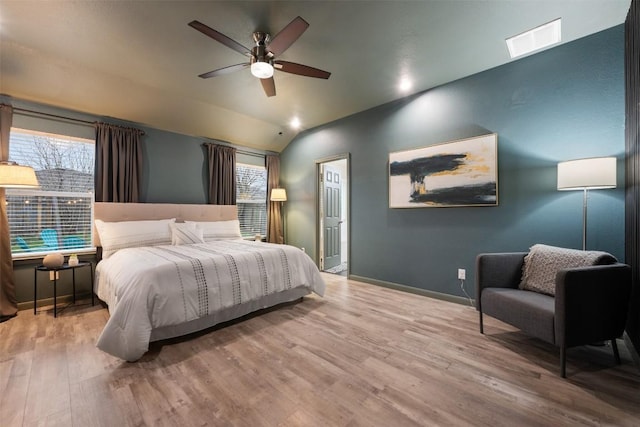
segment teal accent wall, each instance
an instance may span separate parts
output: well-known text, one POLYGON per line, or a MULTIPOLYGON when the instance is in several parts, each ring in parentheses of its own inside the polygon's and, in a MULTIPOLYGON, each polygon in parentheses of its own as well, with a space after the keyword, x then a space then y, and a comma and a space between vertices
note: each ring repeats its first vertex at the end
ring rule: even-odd
POLYGON ((285 208, 287 243, 306 248, 312 257, 316 257, 316 190, 315 161, 343 153, 350 153, 350 273, 357 276, 457 296, 463 296, 457 276, 457 268, 467 268, 467 289, 473 296, 476 254, 484 252, 525 251, 535 243, 577 248, 582 246, 582 192, 557 192, 557 162, 582 157, 614 156, 618 158, 618 187, 614 190, 599 190, 590 192, 588 224, 588 248, 607 251, 624 261, 624 29, 621 25, 596 34, 418 94, 301 133, 281 154, 281 182, 290 196, 285 208), (388 152, 417 148, 488 133, 498 133, 498 164, 499 206, 404 209, 389 209, 388 204, 388 152))

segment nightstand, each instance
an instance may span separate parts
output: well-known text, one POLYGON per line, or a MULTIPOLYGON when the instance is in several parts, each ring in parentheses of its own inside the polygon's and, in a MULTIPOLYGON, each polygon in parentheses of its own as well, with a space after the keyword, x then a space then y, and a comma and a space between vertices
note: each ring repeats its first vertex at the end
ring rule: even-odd
POLYGON ((80 262, 76 265, 72 266, 66 263, 65 262, 62 266, 49 268, 43 265, 38 265, 34 270, 34 314, 37 314, 37 280, 38 272, 54 272, 53 278, 54 304, 54 318, 57 317, 57 288, 58 272, 67 270, 71 270, 73 275, 72 279, 73 287, 73 302, 75 305, 76 299, 75 270, 81 268, 89 267, 91 271, 90 278, 91 276, 91 291, 92 307, 94 304, 93 279, 93 265, 89 262, 80 262))

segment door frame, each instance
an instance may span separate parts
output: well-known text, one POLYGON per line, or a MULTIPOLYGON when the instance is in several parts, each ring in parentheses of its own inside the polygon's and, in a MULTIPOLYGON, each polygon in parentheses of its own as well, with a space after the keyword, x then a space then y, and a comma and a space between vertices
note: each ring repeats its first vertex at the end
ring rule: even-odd
POLYGON ((315 201, 316 231, 316 237, 315 260, 316 264, 321 271, 324 266, 321 257, 323 252, 321 232, 322 218, 320 210, 320 197, 322 197, 322 183, 320 179, 321 168, 323 164, 342 160, 346 160, 347 187, 344 190, 348 192, 345 198, 346 202, 342 209, 346 209, 347 227, 347 276, 350 276, 351 266, 351 211, 350 207, 351 193, 351 170, 350 153, 342 153, 335 155, 326 157, 315 160, 315 178, 316 182, 315 201))

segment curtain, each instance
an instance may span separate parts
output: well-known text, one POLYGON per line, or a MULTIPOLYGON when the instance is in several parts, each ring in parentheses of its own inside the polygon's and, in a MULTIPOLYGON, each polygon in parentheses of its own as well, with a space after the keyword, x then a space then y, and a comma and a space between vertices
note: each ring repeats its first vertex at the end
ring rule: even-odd
POLYGON ((625 122, 626 162, 625 245, 625 261, 632 266, 632 292, 626 327, 627 336, 630 341, 629 350, 635 349, 635 355, 640 354, 640 62, 640 5, 637 0, 633 0, 625 22, 625 98, 626 118, 625 122))
POLYGON ((209 203, 221 205, 236 205, 236 149, 232 147, 206 143, 208 158, 209 184, 209 203))
MULTIPOLYGON (((13 271, 13 262, 11 252, 11 243, 4 188, 0 188, 0 322, 7 320, 17 314, 17 303, 13 271)), ((11 106, 5 105, 0 105, 0 161, 8 161, 9 157, 9 137, 12 120, 13 110, 11 106)))
POLYGON ((96 126, 95 159, 95 201, 102 202, 139 202, 141 174, 142 170, 142 157, 140 137, 143 133, 140 129, 128 128, 99 122, 96 126))
POLYGON ((267 180, 267 202, 268 206, 267 213, 267 242, 282 244, 284 243, 284 234, 283 221, 281 211, 281 202, 274 202, 270 201, 271 192, 273 188, 279 188, 280 163, 279 156, 273 155, 267 155, 266 158, 267 180))

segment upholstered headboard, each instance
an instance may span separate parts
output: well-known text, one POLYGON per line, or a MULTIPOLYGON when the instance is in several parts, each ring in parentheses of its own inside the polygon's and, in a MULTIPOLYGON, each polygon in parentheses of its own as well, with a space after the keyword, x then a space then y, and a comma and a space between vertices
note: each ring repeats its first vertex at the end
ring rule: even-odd
MULTIPOLYGON (((126 203, 96 202, 94 205, 94 218, 108 222, 119 221, 152 220, 176 218, 177 222, 181 222, 186 220, 193 221, 220 221, 237 219, 237 205, 213 205, 191 204, 147 203, 126 203)), ((93 235, 93 240, 94 246, 99 247, 100 243, 99 237, 94 224, 93 235)))

